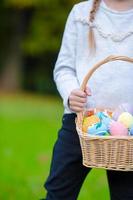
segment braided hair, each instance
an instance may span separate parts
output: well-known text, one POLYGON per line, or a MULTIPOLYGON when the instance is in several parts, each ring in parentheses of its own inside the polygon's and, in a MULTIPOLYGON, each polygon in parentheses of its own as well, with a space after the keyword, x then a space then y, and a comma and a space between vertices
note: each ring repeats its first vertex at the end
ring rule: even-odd
POLYGON ((92 8, 90 12, 89 19, 90 24, 89 35, 89 45, 91 52, 94 52, 96 49, 96 44, 94 34, 93 27, 93 23, 95 19, 97 11, 100 5, 101 1, 102 0, 94 0, 93 3, 92 8))

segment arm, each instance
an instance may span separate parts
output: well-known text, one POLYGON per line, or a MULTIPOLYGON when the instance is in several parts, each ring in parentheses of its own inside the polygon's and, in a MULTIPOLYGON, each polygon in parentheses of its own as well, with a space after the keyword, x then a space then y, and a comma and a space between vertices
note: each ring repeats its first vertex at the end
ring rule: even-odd
POLYGON ((75 7, 74 7, 70 13, 67 20, 64 33, 61 48, 58 57, 55 67, 54 72, 54 79, 56 83, 57 87, 58 90, 63 99, 64 106, 67 107, 68 107, 68 98, 72 90, 79 88, 79 84, 76 75, 75 63, 76 51, 76 22, 74 21, 75 7))
POLYGON ((58 90, 63 99, 63 103, 65 107, 70 109, 75 112, 78 112, 82 110, 86 103, 87 99, 87 95, 90 96, 91 94, 90 90, 87 87, 84 93, 79 89, 80 87, 79 83, 77 79, 75 66, 76 54, 76 46, 77 34, 76 23, 74 19, 75 17, 75 6, 70 13, 66 23, 65 29, 64 33, 61 47, 55 67, 54 72, 54 79, 56 83, 57 87, 58 90))

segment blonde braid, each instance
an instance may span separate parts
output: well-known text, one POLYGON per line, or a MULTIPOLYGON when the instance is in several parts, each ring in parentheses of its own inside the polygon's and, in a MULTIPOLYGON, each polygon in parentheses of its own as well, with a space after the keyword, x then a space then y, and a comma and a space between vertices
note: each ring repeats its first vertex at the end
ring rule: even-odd
MULTIPOLYGON (((95 19, 96 13, 100 5, 101 1, 102 0, 94 0, 93 3, 92 10, 91 8, 89 19, 89 21, 92 25, 95 19)), ((96 45, 94 33, 93 28, 93 26, 90 26, 89 35, 89 45, 91 52, 94 52, 96 49, 96 45)))

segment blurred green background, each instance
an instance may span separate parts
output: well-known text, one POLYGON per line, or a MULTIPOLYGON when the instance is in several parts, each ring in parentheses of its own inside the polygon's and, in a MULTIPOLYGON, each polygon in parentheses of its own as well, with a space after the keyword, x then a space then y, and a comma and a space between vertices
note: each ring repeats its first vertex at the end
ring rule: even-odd
MULTIPOLYGON (((52 153, 52 149, 57 137, 57 132, 60 127, 63 110, 62 101, 57 92, 53 79, 53 70, 60 46, 65 23, 69 12, 73 5, 80 1, 72 0, 56 0, 52 1, 48 0, 1 0, 0 7, 0 88, 0 200, 33 200, 45 197, 46 192, 43 185, 48 175, 52 153)), ((109 194, 107 181, 105 171, 93 169, 90 173, 83 186, 80 193, 79 200, 109 200, 109 194)))

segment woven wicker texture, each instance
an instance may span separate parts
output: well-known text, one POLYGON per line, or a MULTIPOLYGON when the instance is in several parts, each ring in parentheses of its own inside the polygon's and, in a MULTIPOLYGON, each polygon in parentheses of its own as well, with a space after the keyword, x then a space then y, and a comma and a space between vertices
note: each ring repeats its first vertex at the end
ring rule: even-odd
MULTIPOLYGON (((124 171, 133 171, 133 136, 116 136, 90 136, 82 132, 82 126, 84 114, 84 110, 83 112, 77 113, 76 126, 80 141, 81 149, 82 149, 83 163, 84 166, 94 168, 100 168, 113 170, 124 171)), ((89 80, 95 71, 104 64, 110 62, 119 60, 128 62, 133 63, 133 58, 131 58, 124 56, 110 56, 93 66, 84 79, 82 84, 81 86, 81 90, 84 91, 89 80)))

